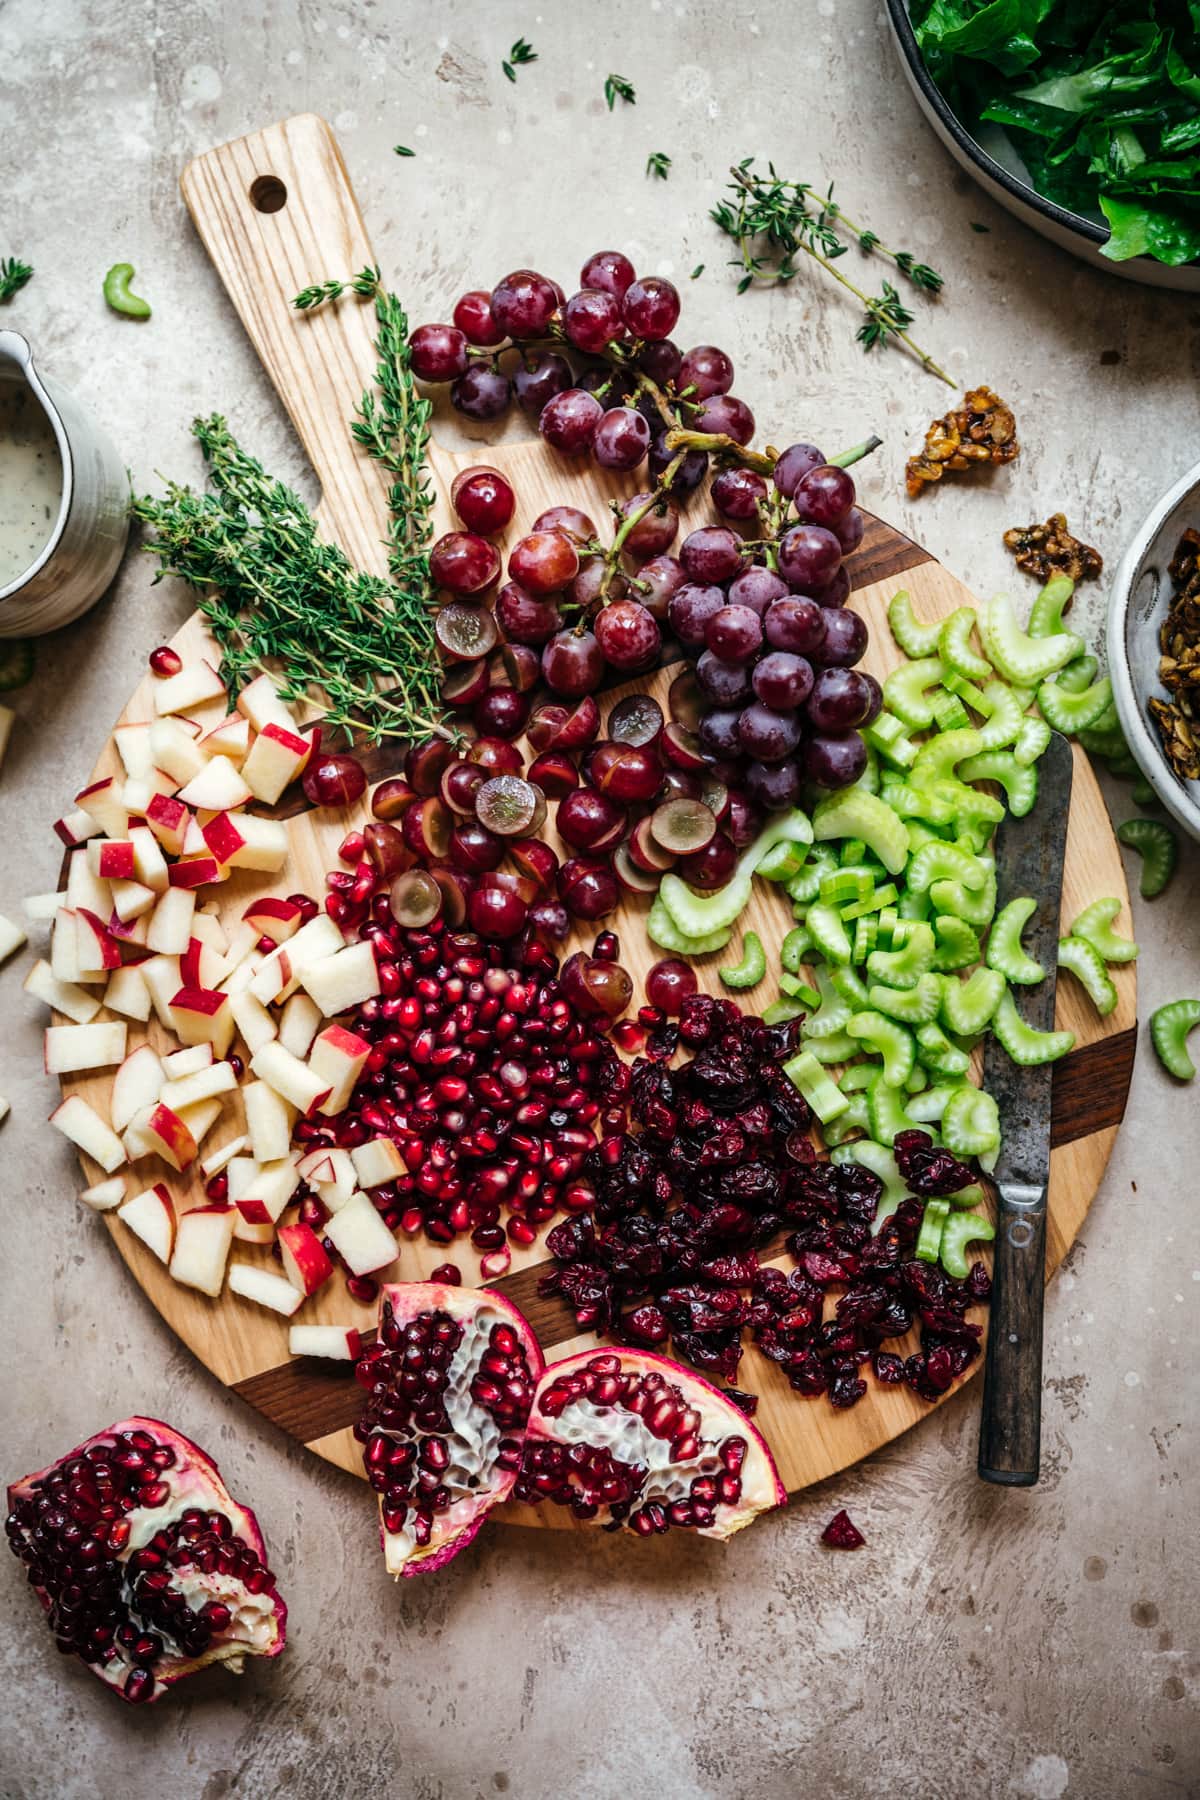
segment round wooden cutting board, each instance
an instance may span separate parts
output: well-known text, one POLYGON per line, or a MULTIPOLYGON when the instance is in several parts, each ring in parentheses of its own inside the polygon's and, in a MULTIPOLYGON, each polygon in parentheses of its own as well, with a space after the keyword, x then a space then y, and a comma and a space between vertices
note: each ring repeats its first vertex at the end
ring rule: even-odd
MULTIPOLYGON (((308 316, 295 313, 290 299, 302 286, 374 264, 373 253, 334 138, 322 120, 305 115, 215 150, 186 168, 182 189, 203 241, 288 411, 322 486, 321 523, 360 565, 383 573, 386 509, 379 471, 352 443, 347 424, 374 368, 371 309, 348 300, 308 316)), ((228 1293, 216 1302, 174 1283, 154 1256, 109 1214, 106 1221, 121 1254, 152 1303, 213 1374, 274 1423, 333 1463, 362 1474, 351 1426, 360 1397, 347 1366, 289 1359, 286 1321, 228 1293)), ((1077 1234, 1103 1173, 1125 1105, 1136 1039, 1136 976, 1130 964, 1113 970, 1119 1006, 1103 1021, 1072 979, 1058 986, 1057 1023, 1076 1032, 1076 1049, 1055 1067, 1047 1274, 1053 1271, 1077 1234)), ((893 1439, 929 1410, 907 1389, 870 1385, 866 1398, 848 1413, 793 1393, 777 1367, 748 1347, 738 1380, 761 1397, 758 1416, 790 1493, 829 1476, 893 1439)), ((561 460, 527 435, 467 453, 431 446, 439 531, 450 527, 449 485, 459 468, 484 459, 504 469, 518 495, 513 540, 545 506, 568 501, 603 519, 612 498, 634 492, 639 482, 561 460)), ((881 678, 898 659, 886 623, 886 604, 899 585, 910 589, 919 616, 932 618, 974 601, 966 589, 917 545, 873 518, 852 563, 853 604, 870 626, 871 646, 864 665, 881 678)), ((287 819, 292 855, 279 878, 237 875, 219 890, 222 916, 235 921, 256 891, 322 893, 341 838, 366 812, 312 811, 294 789, 275 811, 287 819)), ((1101 895, 1120 896, 1128 929, 1128 897, 1117 844, 1086 756, 1077 748, 1063 899, 1064 919, 1101 895)), ((511 1272, 493 1285, 523 1308, 552 1358, 597 1342, 575 1332, 568 1308, 536 1292, 548 1258, 540 1244, 514 1253, 511 1272)), ((645 903, 630 898, 606 924, 620 933, 623 960, 638 984, 657 954, 643 930, 645 903)), ((741 922, 775 948, 792 921, 787 899, 761 881, 741 922)), ((303 1308, 305 1321, 352 1323, 371 1333, 374 1309, 356 1304, 336 1279, 303 1308)), ((391 1278, 420 1279, 447 1257, 445 1247, 404 1241, 391 1278)), ((373 780, 398 771, 403 747, 392 743, 364 756, 373 780)), ((109 1074, 65 1080, 107 1115, 109 1074)), ((510 1508, 499 1515, 514 1522, 562 1526, 561 1509, 510 1508)), ((149 675, 131 697, 120 722, 153 717, 149 675)), ((207 641, 195 615, 173 641, 193 657, 207 641)), ((478 1255, 465 1240, 450 1252, 468 1280, 478 1279, 478 1255)), ((671 672, 605 693, 602 706, 639 685, 664 696, 671 672)), ((172 1184, 181 1207, 199 1199, 199 1178, 177 1177, 172 1184)), ((206 1143, 206 1151, 242 1129, 233 1107, 206 1143)), ((716 970, 729 951, 697 965, 703 986, 722 993, 716 970)), ((758 1011, 777 995, 772 973, 751 997, 758 1011)), ((166 1033, 130 1026, 130 1047, 145 1037, 162 1049, 166 1033)), ((120 770, 111 740, 92 778, 120 770)), ((269 1252, 239 1244, 238 1254, 266 1260, 269 1252)), ((101 1173, 83 1158, 90 1182, 101 1173)))

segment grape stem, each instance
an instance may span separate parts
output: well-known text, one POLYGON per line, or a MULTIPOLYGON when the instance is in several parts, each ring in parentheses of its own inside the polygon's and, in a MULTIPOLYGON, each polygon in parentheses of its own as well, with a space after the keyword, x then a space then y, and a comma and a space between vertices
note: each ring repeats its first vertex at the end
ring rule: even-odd
POLYGON ((699 450, 720 454, 744 467, 769 476, 773 471, 777 457, 775 453, 753 451, 725 433, 704 433, 677 426, 666 434, 665 443, 668 449, 678 451, 699 450))
POLYGON ((830 465, 845 468, 849 467, 882 446, 883 439, 873 433, 869 438, 830 458, 830 465))
POLYGON ((677 454, 666 468, 643 504, 625 517, 615 533, 612 543, 604 553, 605 569, 593 606, 583 613, 575 628, 575 635, 580 637, 587 628, 590 619, 604 606, 611 581, 620 568, 620 556, 625 543, 636 525, 669 497, 669 491, 675 475, 684 460, 682 452, 677 454))

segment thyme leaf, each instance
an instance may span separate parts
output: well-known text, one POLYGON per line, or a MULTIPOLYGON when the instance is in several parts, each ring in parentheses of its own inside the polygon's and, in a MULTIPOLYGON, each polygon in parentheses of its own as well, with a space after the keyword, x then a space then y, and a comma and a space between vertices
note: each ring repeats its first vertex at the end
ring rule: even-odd
POLYGON ((0 258, 0 303, 6 302, 12 298, 23 288, 33 275, 33 268, 16 257, 0 258))
POLYGON ((517 79, 516 67, 525 66, 538 60, 538 55, 523 37, 516 40, 510 50, 508 59, 504 60, 501 65, 503 73, 509 81, 515 83, 517 79))
POLYGON ((664 180, 668 179, 669 171, 672 165, 672 159, 660 150, 649 155, 646 166, 646 174, 664 180))
POLYGON ((612 113, 617 97, 629 104, 636 104, 636 91, 631 82, 622 75, 611 73, 605 78, 604 91, 608 109, 612 113))

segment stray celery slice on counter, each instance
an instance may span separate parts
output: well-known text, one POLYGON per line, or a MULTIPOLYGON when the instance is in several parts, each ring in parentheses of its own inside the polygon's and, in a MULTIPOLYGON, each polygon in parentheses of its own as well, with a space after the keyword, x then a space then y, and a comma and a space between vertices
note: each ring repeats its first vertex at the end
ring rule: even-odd
POLYGON ((1140 892, 1143 898, 1154 898, 1163 891, 1173 874, 1178 855, 1178 845, 1173 832, 1163 822, 1147 818, 1134 818, 1119 824, 1116 835, 1121 843, 1135 850, 1142 858, 1140 892))
POLYGON ((1179 999, 1157 1008, 1151 1015, 1150 1024, 1152 1044, 1163 1067, 1173 1076, 1182 1081, 1194 1080, 1196 1070, 1186 1047, 1188 1034, 1200 1023, 1200 999, 1179 999))

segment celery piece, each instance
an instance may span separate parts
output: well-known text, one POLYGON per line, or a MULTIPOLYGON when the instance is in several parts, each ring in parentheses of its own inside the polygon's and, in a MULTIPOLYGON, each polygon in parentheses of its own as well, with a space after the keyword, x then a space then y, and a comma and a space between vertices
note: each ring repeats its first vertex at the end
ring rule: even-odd
POLYGON ((897 643, 909 659, 916 659, 931 656, 937 647, 941 628, 941 620, 926 624, 917 620, 913 612, 911 597, 907 590, 900 590, 893 597, 888 606, 888 622, 897 643))
POLYGON ((855 965, 865 965, 869 956, 874 949, 878 938, 878 925, 875 916, 868 915, 857 918, 853 942, 852 961, 855 965))
POLYGON ((1196 1070, 1186 1047, 1187 1036, 1200 1022, 1200 1000, 1180 999, 1159 1007, 1151 1014, 1150 1027, 1153 1047, 1163 1067, 1173 1076, 1182 1081, 1194 1080, 1196 1070))
POLYGON ((937 1261, 944 1227, 951 1210, 948 1200, 933 1199, 926 1202, 914 1251, 916 1259, 932 1263, 937 1261))
POLYGON ((1069 1031, 1041 1032, 1031 1027, 1020 1015, 1010 992, 1006 990, 993 1014, 992 1027, 994 1034, 1014 1063, 1020 1066, 1035 1066, 1057 1060, 1068 1053, 1075 1045, 1075 1034, 1069 1031))
POLYGON ((1121 911, 1121 902, 1117 898, 1105 897, 1094 902, 1076 917, 1070 928, 1070 935, 1088 942, 1107 963, 1124 963, 1136 960, 1140 951, 1137 943, 1114 931, 1111 926, 1121 911))
POLYGON ((939 1122, 949 1099, 961 1083, 933 1085, 913 1095, 908 1104, 908 1110, 912 1118, 920 1124, 930 1124, 939 1122))
POLYGON ((1147 818, 1134 818, 1119 824, 1116 834, 1121 843, 1135 850, 1142 858, 1140 892, 1143 898, 1154 898, 1163 891, 1173 874, 1178 855, 1178 846, 1174 834, 1163 822, 1147 818))
POLYGON ((1083 648, 1083 641, 1073 633, 1063 632, 1035 639, 1028 636, 1017 624, 1010 599, 1005 595, 995 595, 987 605, 981 633, 985 651, 998 671, 1010 682, 1035 686, 1075 657, 1083 648))
POLYGON ((1093 726, 1082 728, 1076 734, 1079 742, 1090 755, 1106 759, 1118 759, 1128 754, 1128 745, 1119 724, 1106 724, 1102 720, 1093 726))
POLYGON ((1032 606, 1029 619, 1028 634, 1032 639, 1042 639, 1064 632, 1063 613, 1072 600, 1075 584, 1072 578, 1062 573, 1058 573, 1051 576, 1039 592, 1032 606))
POLYGON ((1038 689, 1038 706, 1048 726, 1067 735, 1075 735, 1082 729, 1093 726, 1112 702, 1112 690, 1110 678, 1105 675, 1091 686, 1075 693, 1065 691, 1053 680, 1043 682, 1038 689))
POLYGON ((993 1242, 995 1235, 995 1225, 985 1216, 975 1212, 953 1211, 943 1223, 939 1247, 939 1257, 945 1272, 954 1279, 964 1280, 970 1275, 970 1267, 965 1253, 968 1244, 993 1242))
POLYGON ((892 1150, 870 1138, 865 1138, 834 1150, 830 1160, 836 1164, 852 1163, 868 1169, 878 1177, 884 1185, 872 1224, 872 1231, 876 1234, 891 1217, 908 1194, 908 1185, 900 1174, 892 1150))
POLYGON ((916 788, 926 788, 954 776, 956 764, 978 755, 983 747, 980 733, 971 727, 965 730, 940 733, 931 737, 922 745, 909 776, 910 784, 916 788))
POLYGON ((766 956, 760 937, 754 931, 746 931, 742 941, 742 957, 738 964, 722 967, 719 971, 721 981, 727 987, 740 990, 754 987, 762 980, 766 972, 766 956))
POLYGON ((819 1004, 818 1010, 809 1018, 805 1030, 806 1042, 831 1037, 844 1031, 854 1011, 854 1004, 838 993, 833 984, 830 973, 825 967, 819 966, 816 971, 816 982, 819 1004))
POLYGON ((959 1035, 972 1035, 982 1030, 992 1017, 1007 990, 1005 978, 997 969, 981 967, 962 983, 950 975, 942 976, 941 1019, 944 1026, 959 1035))
POLYGON ((953 673, 974 681, 985 681, 992 675, 992 667, 988 659, 972 650, 970 641, 979 619, 974 607, 965 606, 958 609, 943 622, 938 639, 938 654, 947 668, 953 673))
POLYGON ((863 839, 852 837, 848 837, 842 841, 839 854, 839 862, 841 866, 850 866, 864 864, 868 853, 868 847, 863 839))
POLYGON ((870 725, 862 727, 861 732, 868 745, 888 761, 902 768, 910 766, 915 759, 917 751, 908 734, 910 728, 892 713, 883 710, 870 725))
POLYGON ((783 1024, 802 1015, 805 1009, 798 1001, 791 999, 780 999, 768 1004, 762 1015, 762 1021, 769 1026, 783 1024))
POLYGON ((1016 738, 1012 747, 1014 759, 1020 767, 1029 767, 1035 764, 1044 753, 1050 742, 1051 728, 1044 720, 1031 715, 1024 715, 1016 738))
POLYGON ((1059 969, 1065 969, 1075 976, 1088 994, 1100 1016, 1106 1016, 1116 1009, 1118 1001, 1117 989, 1109 976, 1103 959, 1090 943, 1081 938, 1068 936, 1059 940, 1057 960, 1059 969))
POLYGON ((973 682, 950 671, 944 678, 942 685, 944 690, 954 697, 960 699, 974 710, 986 715, 990 710, 985 693, 973 682))
POLYGON ((1004 682, 992 681, 987 684, 982 695, 988 715, 980 729, 981 751, 1002 748, 1014 742, 1021 729, 1026 713, 1019 692, 1004 682))
POLYGON ((938 656, 905 663, 889 674, 883 685, 884 702, 886 707, 913 730, 927 729, 933 723, 933 707, 926 695, 927 689, 942 681, 946 667, 938 656))
POLYGON ((646 919, 646 931, 649 938, 660 947, 680 956, 700 956, 724 948, 731 935, 727 927, 710 931, 698 937, 691 937, 679 929, 659 894, 652 905, 646 919))
POLYGON ((933 969, 941 974, 972 966, 980 959, 981 949, 978 933, 965 921, 948 914, 938 914, 933 921, 936 943, 933 969))
POLYGON ((902 948, 892 951, 874 951, 868 959, 867 967, 870 980, 899 990, 916 988, 921 977, 931 969, 935 948, 934 931, 926 921, 912 921, 909 926, 910 935, 902 948))
POLYGON ((772 846, 764 855, 754 872, 765 879, 782 883, 788 882, 801 872, 807 855, 807 845, 783 841, 772 846))
POLYGON ((970 728, 970 716, 961 699, 953 693, 943 692, 934 695, 931 703, 933 708, 935 727, 942 732, 970 728))
POLYGON ((1018 985, 1033 985, 1045 978, 1045 969, 1025 952, 1020 941, 1022 931, 1036 910, 1037 902, 1033 897, 1019 897, 1008 903, 997 916, 991 927, 985 959, 988 967, 998 971, 1009 982, 1018 985))
POLYGON ((1076 693, 1081 692, 1095 681, 1099 671, 1098 659, 1089 653, 1085 653, 1074 659, 1059 672, 1057 678, 1058 685, 1067 693, 1076 693))
POLYGON ((923 892, 929 891, 933 883, 942 880, 954 880, 975 893, 983 890, 986 884, 986 870, 976 855, 964 851, 956 845, 943 842, 925 844, 911 859, 907 873, 907 880, 910 891, 923 892))
POLYGON ((808 952, 812 947, 812 937, 805 926, 794 926, 784 937, 780 951, 780 960, 785 970, 794 975, 798 973, 808 952))
POLYGON ((813 837, 817 843, 847 837, 856 837, 862 840, 890 873, 895 876, 904 869, 908 854, 908 833, 903 823, 886 802, 855 785, 826 798, 815 809, 812 820, 813 837))
POLYGON ((875 886, 874 876, 867 868, 860 867, 843 867, 821 879, 819 891, 820 903, 839 910, 843 907, 856 904, 873 894, 875 886))
POLYGON ((784 996, 799 1001, 804 1008, 815 1009, 821 1004, 821 997, 818 991, 802 981, 797 977, 784 971, 779 977, 779 986, 784 996))
POLYGON ((828 1038, 813 1040, 807 1044, 810 1052, 817 1061, 825 1065, 837 1063, 846 1063, 858 1055, 861 1045, 843 1031, 828 1038))
POLYGON ((1007 796, 1009 809, 1016 818, 1026 816, 1035 803, 1038 790, 1037 770, 1034 766, 1023 767, 1017 763, 1012 751, 991 750, 967 759, 961 764, 960 775, 967 780, 995 780, 1003 786, 1007 796))
POLYGON ((809 906, 806 916, 806 924, 812 935, 815 949, 831 964, 848 964, 851 957, 851 942, 844 926, 836 911, 818 902, 809 906))
POLYGON ((951 914, 978 928, 990 924, 995 908, 996 894, 995 874, 981 854, 980 859, 986 870, 985 886, 977 893, 971 893, 961 882, 954 880, 940 880, 932 882, 928 895, 936 913, 951 914))
POLYGON ((829 845, 817 845, 811 850, 805 866, 797 876, 786 885, 786 892, 796 907, 800 908, 817 899, 821 878, 837 866, 836 855, 829 845))
POLYGON ((856 1132, 867 1132, 869 1128, 867 1097, 866 1093, 855 1093, 851 1097, 844 1111, 838 1117, 822 1125, 822 1135, 827 1146, 831 1148, 841 1146, 856 1132))
POLYGON ((801 1094, 822 1124, 826 1124, 846 1112, 849 1102, 809 1051, 803 1051, 783 1064, 783 1072, 801 1094))
POLYGON ((891 1144, 899 1132, 915 1128, 916 1122, 906 1109, 907 1095, 902 1084, 892 1084, 880 1073, 866 1091, 868 1127, 871 1136, 878 1141, 891 1144))
POLYGON ((868 1006, 868 994, 866 985, 852 967, 847 966, 834 969, 831 974, 831 981, 834 991, 850 1003, 856 1011, 868 1006))
POLYGON ((900 948, 903 942, 907 941, 908 933, 901 928, 911 922, 927 922, 930 912, 929 895, 907 892, 900 897, 897 926, 893 930, 893 948, 900 948))
POLYGON ((669 872, 663 876, 658 897, 679 932, 690 938, 705 937, 732 924, 749 900, 754 872, 773 847, 781 842, 812 843, 812 827, 807 815, 798 808, 771 821, 741 855, 732 878, 725 887, 703 895, 694 894, 678 876, 669 872))
MULTIPOLYGON (((843 906, 840 910, 840 915, 844 923, 862 920, 869 915, 877 912, 897 901, 898 894, 895 884, 888 881, 881 887, 874 890, 869 896, 854 904, 843 906)), ((865 957, 855 954, 854 961, 862 961, 865 957)))
POLYGON ((955 1157, 975 1156, 999 1146, 1000 1128, 998 1108, 992 1095, 965 1082, 949 1098, 942 1114, 941 1126, 943 1143, 955 1157))
POLYGON ((880 984, 871 984, 866 997, 867 1003, 871 1008, 907 1025, 923 1025, 936 1017, 941 1000, 941 986, 935 974, 925 974, 920 977, 915 987, 910 989, 896 989, 880 984))
POLYGON ((847 1034, 858 1043, 870 1045, 882 1058, 884 1079, 894 1086, 901 1086, 915 1063, 915 1040, 911 1031, 905 1026, 877 1011, 866 1011, 853 1015, 846 1027, 847 1034))
POLYGON ((961 1076, 969 1068, 970 1056, 950 1040, 935 1022, 917 1028, 916 1035, 917 1053, 924 1067, 935 1076, 961 1076))
POLYGON ((844 1070, 838 1080, 838 1085, 843 1093, 850 1094, 867 1090, 880 1075, 880 1067, 876 1062, 863 1061, 853 1064, 844 1070))

